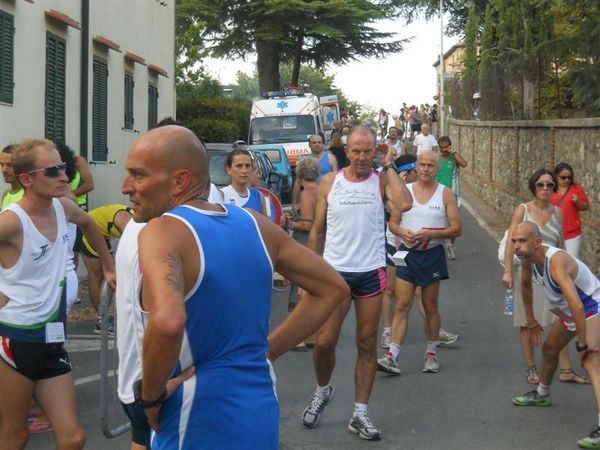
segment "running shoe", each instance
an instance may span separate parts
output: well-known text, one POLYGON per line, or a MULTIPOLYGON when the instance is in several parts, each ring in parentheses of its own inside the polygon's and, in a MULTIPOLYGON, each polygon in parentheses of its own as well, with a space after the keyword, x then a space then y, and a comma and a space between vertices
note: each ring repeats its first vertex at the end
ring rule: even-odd
POLYGON ((366 414, 360 414, 352 417, 349 423, 348 428, 349 431, 355 434, 358 434, 359 437, 366 440, 377 440, 381 439, 381 430, 375 426, 366 414))
POLYGON ((302 421, 305 426, 310 428, 314 427, 318 424, 321 415, 326 405, 332 400, 334 393, 333 386, 330 386, 328 395, 323 399, 316 391, 311 401, 304 411, 302 417, 302 421))
POLYGON ((459 340, 460 336, 459 335, 440 328, 438 340, 439 340, 440 345, 449 345, 454 343, 459 340))
POLYGON ((382 333, 381 338, 381 348, 385 349, 389 349, 391 344, 391 333, 382 333))
POLYGON ((456 246, 453 244, 451 244, 447 246, 447 251, 448 259, 453 261, 456 260, 456 246))
POLYGON ((591 433, 586 437, 577 441, 577 445, 582 448, 589 449, 600 449, 600 426, 596 425, 592 429, 591 433))
POLYGON ((551 396, 549 394, 544 396, 540 395, 537 390, 533 390, 521 396, 515 397, 512 400, 513 404, 519 406, 551 406, 552 402, 551 396))
POLYGON ((391 374, 400 375, 401 371, 396 360, 394 360, 390 352, 385 356, 377 360, 377 370, 379 371, 386 372, 391 374))
POLYGON ((439 371, 439 363, 436 354, 430 353, 426 353, 424 366, 422 370, 423 373, 438 373, 439 371))
MULTIPOLYGON (((113 317, 109 317, 108 324, 108 329, 107 333, 109 337, 115 336, 114 335, 114 321, 113 317)), ((94 334, 101 334, 102 332, 101 319, 99 316, 96 321, 95 327, 94 330, 94 334)))

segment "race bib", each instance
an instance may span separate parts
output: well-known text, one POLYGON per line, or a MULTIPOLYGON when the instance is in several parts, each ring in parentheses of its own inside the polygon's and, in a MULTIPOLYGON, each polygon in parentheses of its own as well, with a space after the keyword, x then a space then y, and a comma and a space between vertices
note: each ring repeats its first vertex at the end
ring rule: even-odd
POLYGON ((57 343, 65 341, 64 324, 61 322, 52 322, 46 324, 45 329, 45 333, 46 337, 45 342, 48 343, 57 343))

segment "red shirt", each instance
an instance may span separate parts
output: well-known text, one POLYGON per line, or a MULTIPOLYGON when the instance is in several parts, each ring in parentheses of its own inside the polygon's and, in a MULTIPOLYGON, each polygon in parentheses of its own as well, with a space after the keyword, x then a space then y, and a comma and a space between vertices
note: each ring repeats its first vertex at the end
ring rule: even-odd
POLYGON ((580 202, 588 202, 588 200, 584 190, 580 184, 572 184, 571 186, 564 196, 564 201, 563 199, 563 195, 557 192, 553 194, 550 200, 551 203, 556 206, 560 206, 563 216, 563 239, 571 239, 581 235, 581 224, 579 211, 572 199, 573 195, 577 195, 580 202))

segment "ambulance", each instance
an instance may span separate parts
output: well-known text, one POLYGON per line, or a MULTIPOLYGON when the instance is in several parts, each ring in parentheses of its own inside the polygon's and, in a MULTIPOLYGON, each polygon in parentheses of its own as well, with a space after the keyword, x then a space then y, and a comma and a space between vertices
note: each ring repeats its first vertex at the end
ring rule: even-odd
POLYGON ((299 155, 310 154, 308 139, 311 135, 320 133, 324 131, 324 125, 321 105, 318 97, 310 93, 304 93, 301 89, 291 88, 282 91, 274 91, 262 93, 263 98, 255 101, 252 106, 251 111, 248 145, 279 144, 284 147, 290 163, 294 168, 299 155))

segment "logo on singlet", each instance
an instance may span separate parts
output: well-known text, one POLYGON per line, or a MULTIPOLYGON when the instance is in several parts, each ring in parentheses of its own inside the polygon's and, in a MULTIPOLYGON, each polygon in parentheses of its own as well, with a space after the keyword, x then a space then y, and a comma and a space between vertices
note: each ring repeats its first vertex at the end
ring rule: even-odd
POLYGON ((46 253, 48 248, 48 246, 47 244, 40 247, 40 252, 39 256, 35 257, 33 260, 33 261, 37 261, 41 259, 46 253))

